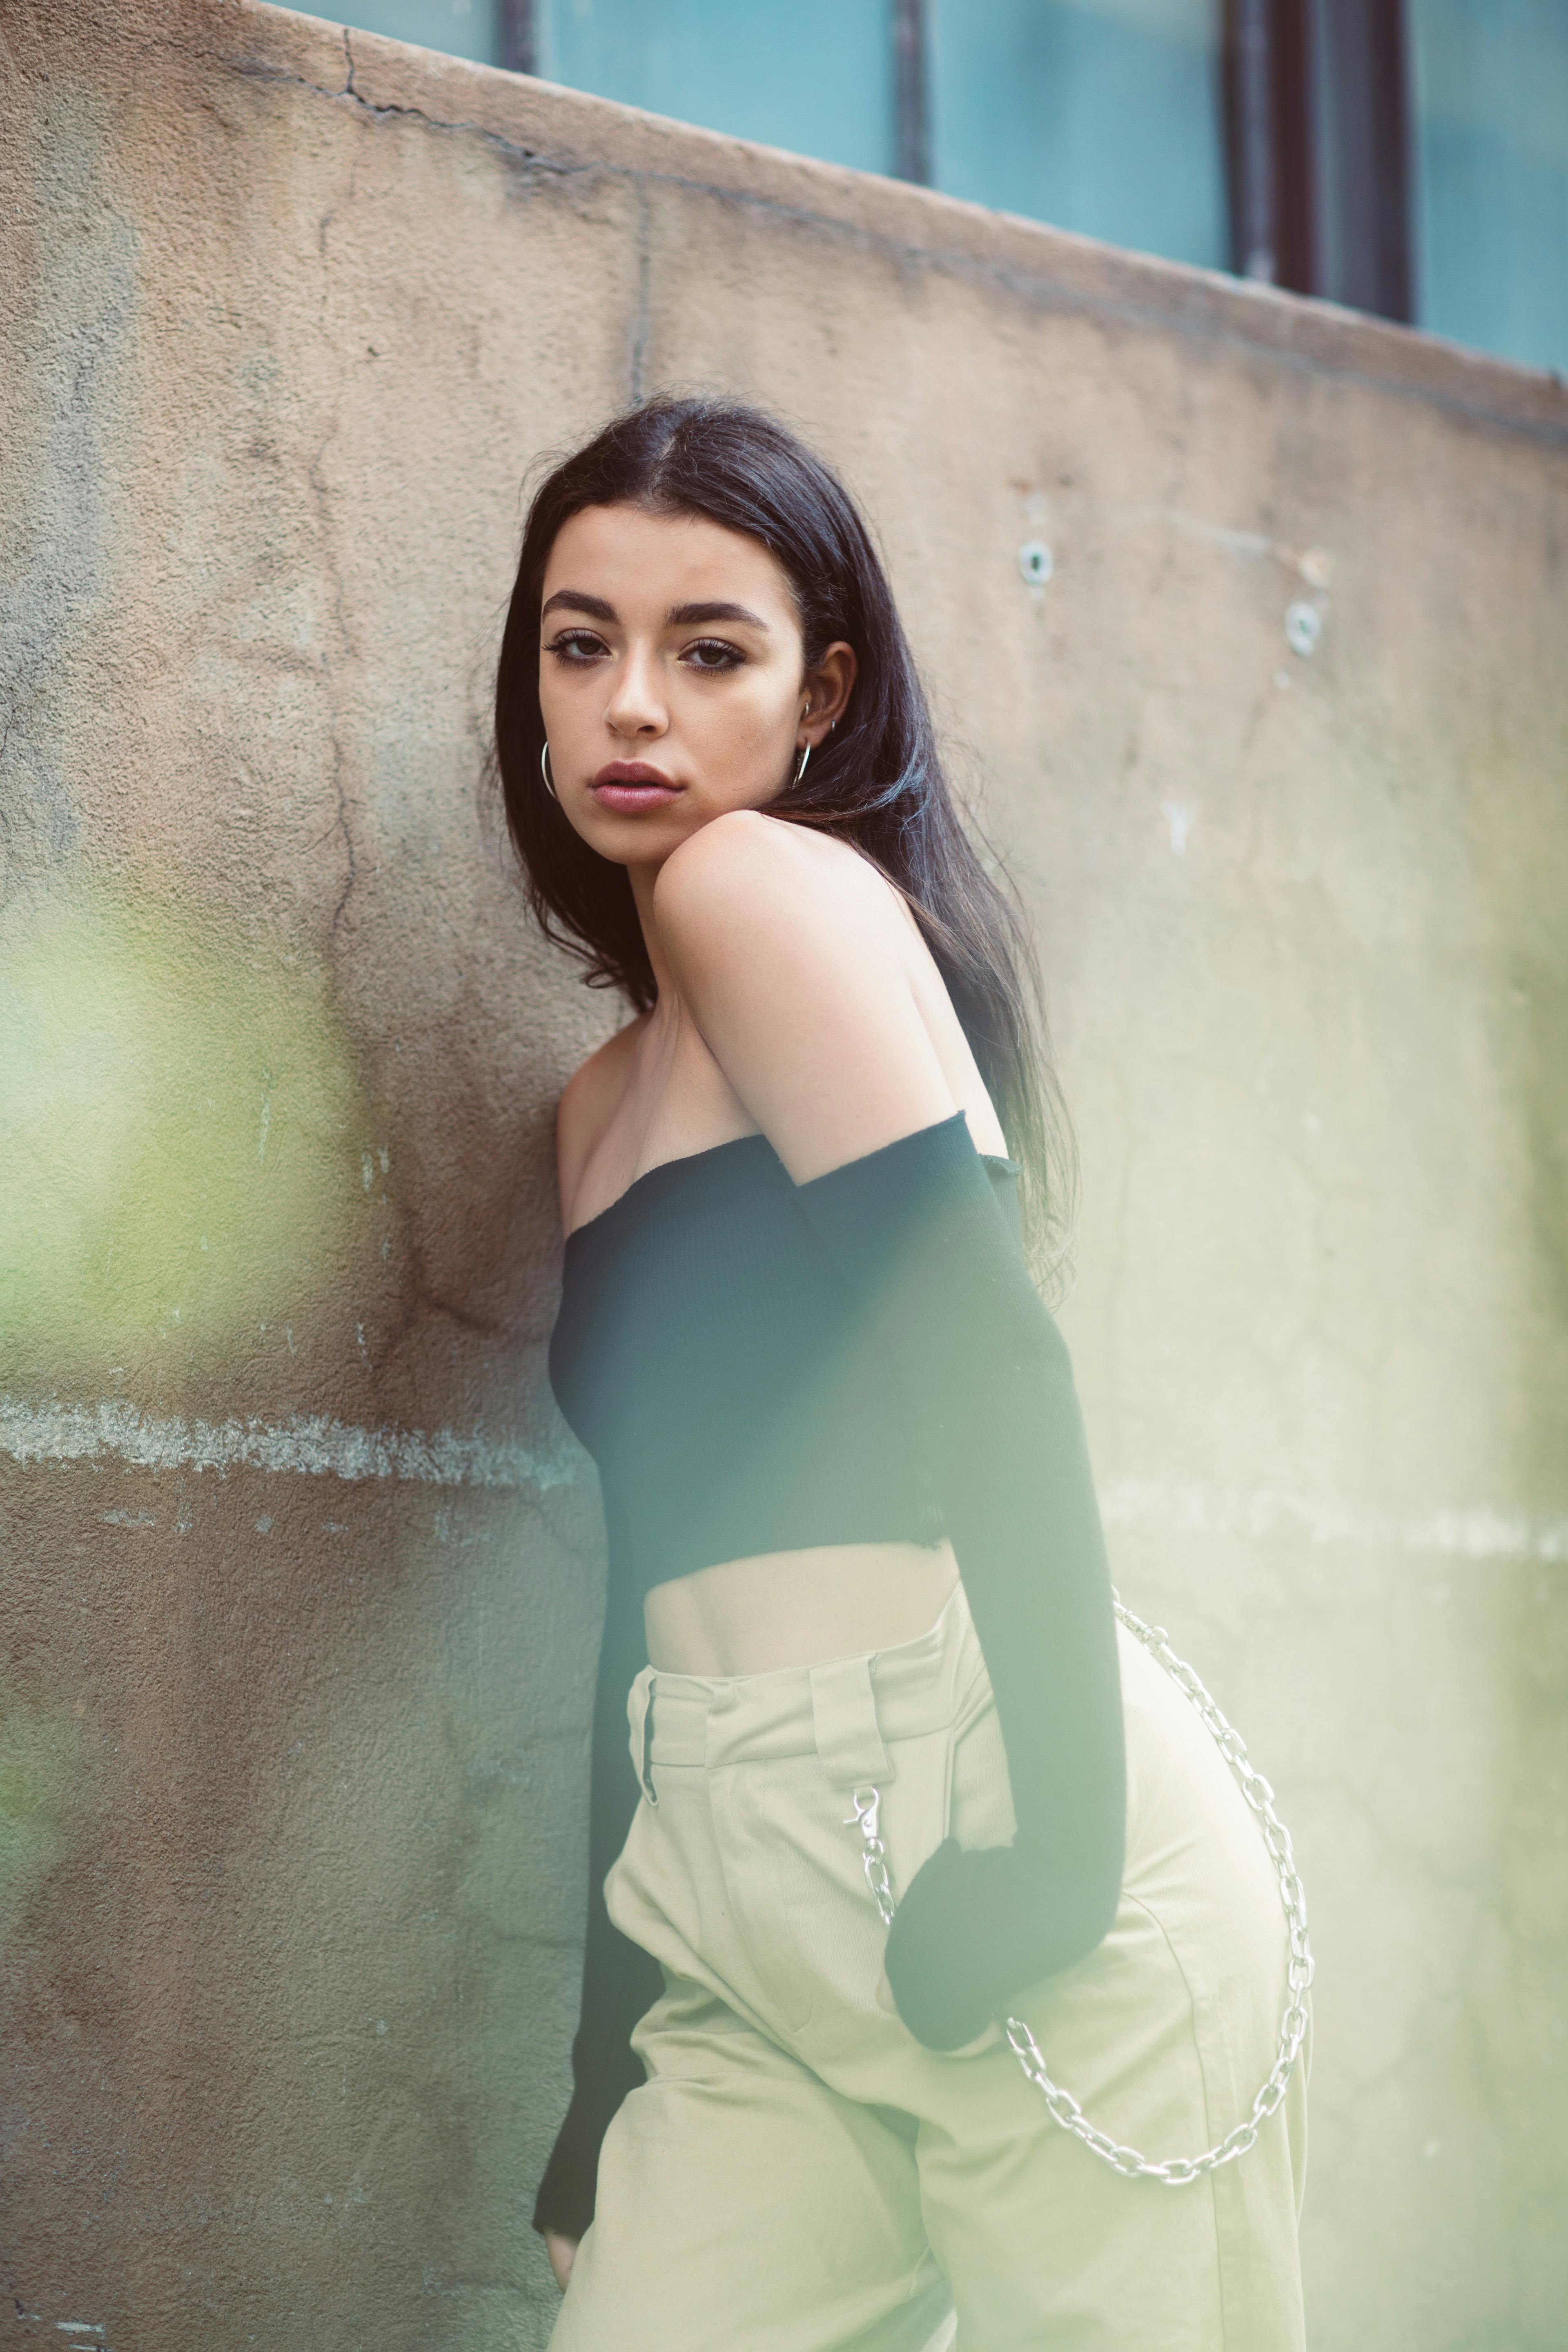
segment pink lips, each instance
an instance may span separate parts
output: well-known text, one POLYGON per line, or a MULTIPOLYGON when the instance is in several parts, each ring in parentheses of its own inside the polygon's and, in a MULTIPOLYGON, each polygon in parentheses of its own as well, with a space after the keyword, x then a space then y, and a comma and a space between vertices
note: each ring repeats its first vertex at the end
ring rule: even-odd
POLYGON ((661 772, 644 763, 617 761, 604 766, 589 786, 598 803, 617 813, 637 814, 665 807, 678 796, 679 790, 661 772))

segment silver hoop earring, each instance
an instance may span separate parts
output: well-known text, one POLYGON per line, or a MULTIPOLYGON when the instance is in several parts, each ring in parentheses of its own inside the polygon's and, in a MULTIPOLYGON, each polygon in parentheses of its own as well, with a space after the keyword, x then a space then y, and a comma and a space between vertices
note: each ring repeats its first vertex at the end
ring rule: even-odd
POLYGON ((811 753, 812 747, 809 742, 803 747, 792 782, 797 786, 803 777, 811 753))
POLYGON ((541 770, 545 787, 551 797, 559 803, 558 797, 552 780, 549 763, 549 747, 547 740, 542 746, 541 761, 541 770))

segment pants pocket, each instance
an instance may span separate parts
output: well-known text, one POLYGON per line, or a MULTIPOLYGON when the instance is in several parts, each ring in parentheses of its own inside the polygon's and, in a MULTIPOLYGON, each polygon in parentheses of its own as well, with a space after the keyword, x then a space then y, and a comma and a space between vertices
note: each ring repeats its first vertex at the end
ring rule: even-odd
POLYGON ((948 1829, 965 1849, 1008 1845, 1016 1835, 1016 1822, 1005 1747, 994 1702, 988 1701, 963 1728, 952 1746, 948 1829))
MULTIPOLYGON (((954 1828, 956 1742, 953 1726, 948 1725, 913 1738, 894 1742, 889 1749, 893 1769, 882 1790, 880 1833, 885 1845, 893 1901, 899 1903, 920 1868, 954 1828)), ((863 1853, 863 1840, 858 1829, 845 1832, 863 1853)), ((863 1878, 863 1891, 868 1903, 872 1898, 863 1878)))

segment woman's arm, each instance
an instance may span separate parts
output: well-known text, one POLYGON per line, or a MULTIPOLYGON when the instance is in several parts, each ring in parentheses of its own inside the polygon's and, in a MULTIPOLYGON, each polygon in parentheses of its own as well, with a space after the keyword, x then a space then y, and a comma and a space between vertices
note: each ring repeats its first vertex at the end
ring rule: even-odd
MULTIPOLYGON (((658 1963, 613 1927, 605 1902, 604 1881, 628 1832, 639 1794, 626 1746, 626 1694, 647 1660, 640 1603, 611 1584, 606 1601, 591 1728, 588 1895, 580 2016, 572 2053, 574 2092, 536 2199, 533 2225, 544 2237, 558 2284, 564 2289, 576 2246, 594 2215, 599 2148, 608 2124, 627 2093, 644 2080, 644 2071, 630 2046, 630 2033, 663 1988, 658 1963)), ((583 1064, 563 1090, 557 1120, 557 1150, 563 1223, 569 1227, 584 1164, 603 1134, 625 1083, 627 1054, 636 1023, 618 1032, 583 1064)))
POLYGON ((644 2068, 630 2046, 630 2033, 663 1990, 658 1963, 613 1927, 605 1903, 604 1882, 629 1831, 639 1794, 627 1748, 626 1694, 646 1661, 641 1613, 636 1596, 613 1590, 608 1596, 593 1717, 590 1780, 589 1881, 580 2021, 573 2046, 574 2093, 536 2199, 533 2226, 542 2232, 579 2240, 594 2215, 599 2147, 609 2123, 628 2092, 644 2082, 644 2068))
POLYGON ((655 903, 664 946, 691 1013, 733 1088, 795 1176, 801 1210, 840 1279, 879 1321, 896 1375, 903 1381, 990 1673, 1009 1765, 1018 1834, 1010 1849, 967 1853, 947 1840, 902 1891, 886 1966, 901 2016, 931 2047, 958 2047, 1025 1986, 1085 1958, 1110 1927, 1120 1895, 1126 1805, 1121 1709, 1110 1579, 1068 1354, 994 1197, 917 1003, 900 909, 878 877, 851 858, 824 860, 822 844, 795 842, 766 820, 724 818, 688 842, 661 873, 655 903))

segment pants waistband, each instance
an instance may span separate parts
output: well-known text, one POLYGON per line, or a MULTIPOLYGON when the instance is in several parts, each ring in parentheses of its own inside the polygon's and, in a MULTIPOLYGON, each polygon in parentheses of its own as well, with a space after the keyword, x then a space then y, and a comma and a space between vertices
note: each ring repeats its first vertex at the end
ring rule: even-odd
POLYGON ((815 1665, 742 1677, 704 1677, 642 1670, 627 1698, 632 1752, 646 1790, 657 1801, 649 1773, 653 1764, 710 1768, 818 1753, 833 1787, 851 1788, 863 1781, 885 1782, 897 1775, 888 1744, 942 1729, 977 1711, 989 1696, 989 1686, 963 1590, 959 1583, 932 1627, 910 1643, 815 1665))

